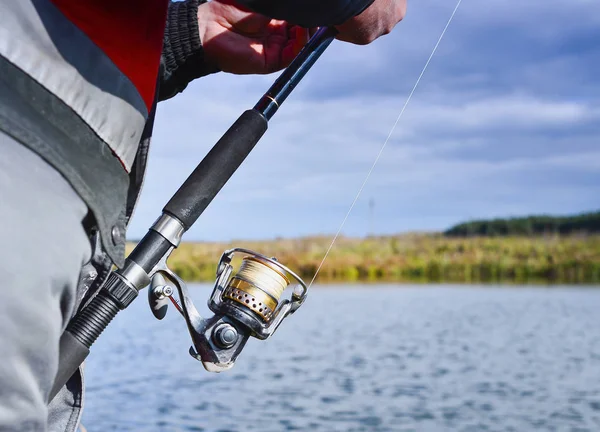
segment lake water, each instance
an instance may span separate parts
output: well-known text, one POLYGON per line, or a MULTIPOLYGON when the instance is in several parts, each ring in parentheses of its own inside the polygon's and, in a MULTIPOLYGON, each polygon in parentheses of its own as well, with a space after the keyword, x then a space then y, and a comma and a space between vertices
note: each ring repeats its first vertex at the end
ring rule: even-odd
MULTIPOLYGON (((145 293, 114 321, 94 347, 86 367, 87 395, 83 423, 89 431, 294 431, 600 431, 600 289, 579 288, 420 286, 371 286, 326 287, 313 289, 305 305, 268 341, 250 340, 233 370, 220 374, 209 374, 187 353, 190 341, 183 321, 173 308, 163 322, 155 321, 146 305, 145 293)), ((193 298, 204 306, 210 286, 192 286, 193 298)))

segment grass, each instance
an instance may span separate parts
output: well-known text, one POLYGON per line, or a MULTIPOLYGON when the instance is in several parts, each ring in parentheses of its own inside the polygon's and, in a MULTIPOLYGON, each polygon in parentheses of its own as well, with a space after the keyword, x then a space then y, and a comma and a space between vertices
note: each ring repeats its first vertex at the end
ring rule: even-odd
MULTIPOLYGON (((545 283, 585 284, 600 283, 600 235, 545 236, 531 237, 490 237, 453 238, 445 237, 441 234, 412 234, 407 235, 361 238, 339 238, 319 274, 319 282, 385 281, 404 282, 501 283, 545 283)), ((222 252, 235 246, 244 247, 278 259, 308 281, 312 278, 331 241, 331 237, 312 237, 296 239, 281 239, 269 241, 239 241, 228 243, 183 243, 173 254, 169 261, 171 268, 187 281, 213 281, 217 262, 222 252)))

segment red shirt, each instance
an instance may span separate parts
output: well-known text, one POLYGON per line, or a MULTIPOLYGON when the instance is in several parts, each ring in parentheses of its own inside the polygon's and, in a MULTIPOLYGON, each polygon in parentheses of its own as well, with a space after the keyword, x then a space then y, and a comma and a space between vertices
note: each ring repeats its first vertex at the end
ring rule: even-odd
POLYGON ((142 97, 149 111, 153 104, 159 67, 169 0, 51 0, 54 5, 75 25, 93 41, 132 82, 142 97))

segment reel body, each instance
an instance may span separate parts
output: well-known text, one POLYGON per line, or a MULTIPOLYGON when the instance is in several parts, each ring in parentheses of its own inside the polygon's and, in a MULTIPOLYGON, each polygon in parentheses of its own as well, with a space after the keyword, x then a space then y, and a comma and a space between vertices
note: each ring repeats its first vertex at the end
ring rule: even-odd
POLYGON ((303 304, 308 290, 306 285, 298 275, 275 259, 267 257, 247 249, 236 248, 224 252, 218 264, 215 285, 208 301, 208 307, 215 315, 208 319, 202 318, 193 304, 185 284, 181 279, 166 267, 157 271, 153 277, 148 296, 151 309, 157 319, 162 319, 166 314, 167 302, 171 301, 184 318, 193 341, 190 354, 202 363, 207 371, 218 372, 229 369, 233 366, 237 357, 250 336, 263 340, 271 337, 285 318, 293 313, 303 304), (244 255, 241 265, 236 271, 231 261, 237 253, 244 255), (281 299, 285 290, 292 283, 296 283, 289 299, 281 299), (180 302, 175 299, 169 281, 177 289, 180 302))

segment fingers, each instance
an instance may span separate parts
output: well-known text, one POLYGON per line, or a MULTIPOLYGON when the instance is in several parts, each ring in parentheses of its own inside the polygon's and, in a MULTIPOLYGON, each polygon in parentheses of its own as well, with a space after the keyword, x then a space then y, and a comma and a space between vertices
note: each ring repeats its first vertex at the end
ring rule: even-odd
POLYGON ((287 67, 299 53, 309 40, 309 30, 298 26, 291 26, 288 30, 288 34, 289 38, 287 44, 282 48, 280 67, 281 68, 287 67))
POLYGON ((403 19, 406 12, 406 0, 375 0, 372 5, 357 16, 336 27, 338 31, 337 39, 359 45, 365 45, 370 43, 382 36, 391 32, 396 25, 403 19))
POLYGON ((199 25, 203 30, 201 36, 206 58, 214 62, 222 71, 237 74, 268 74, 283 69, 292 61, 305 45, 309 38, 309 30, 280 20, 271 20, 263 15, 241 11, 232 0, 209 1, 204 7, 211 10, 202 9, 202 15, 199 8, 199 25))
POLYGON ((307 43, 310 37, 309 30, 298 26, 292 27, 294 33, 294 57, 298 54, 307 43))
POLYGON ((281 21, 276 23, 279 26, 278 31, 272 31, 264 42, 265 46, 265 55, 266 69, 265 73, 271 73, 282 69, 288 66, 298 54, 306 44, 309 38, 309 33, 307 29, 281 21))

